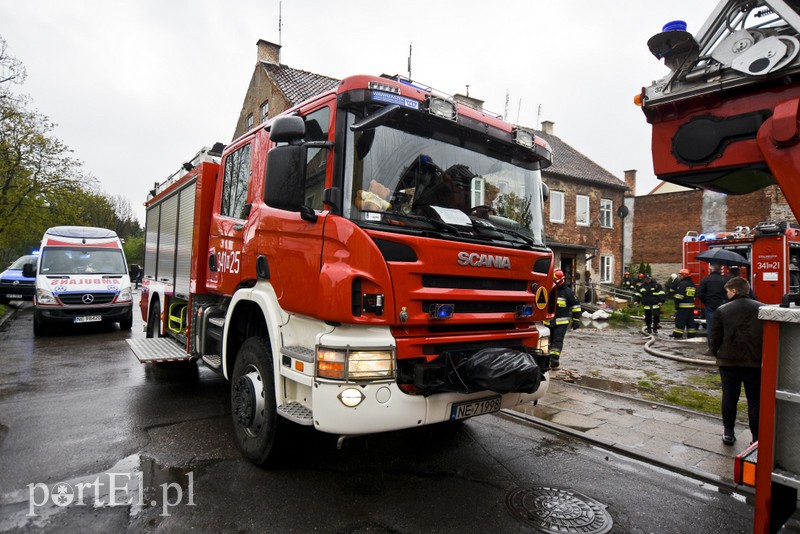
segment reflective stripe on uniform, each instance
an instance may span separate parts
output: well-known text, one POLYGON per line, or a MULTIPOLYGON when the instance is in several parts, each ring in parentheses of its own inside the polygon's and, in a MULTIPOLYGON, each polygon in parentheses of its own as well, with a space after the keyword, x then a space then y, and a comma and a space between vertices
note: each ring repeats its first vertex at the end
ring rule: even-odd
POLYGON ((570 318, 557 318, 556 321, 556 325, 563 325, 568 324, 572 321, 571 320, 570 318))

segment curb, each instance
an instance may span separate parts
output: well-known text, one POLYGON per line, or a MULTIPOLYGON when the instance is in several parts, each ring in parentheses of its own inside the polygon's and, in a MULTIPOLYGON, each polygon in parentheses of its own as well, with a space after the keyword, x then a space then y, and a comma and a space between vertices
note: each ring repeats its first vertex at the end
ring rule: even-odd
POLYGON ((15 306, 5 305, 6 311, 0 318, 0 328, 20 309, 15 306))

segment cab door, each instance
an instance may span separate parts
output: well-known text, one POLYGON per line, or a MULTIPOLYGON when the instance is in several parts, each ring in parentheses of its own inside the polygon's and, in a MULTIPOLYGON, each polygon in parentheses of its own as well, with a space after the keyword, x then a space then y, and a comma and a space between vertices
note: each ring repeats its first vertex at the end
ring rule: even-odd
POLYGON ((231 148, 227 149, 221 162, 221 178, 218 182, 210 226, 208 260, 208 291, 231 296, 242 279, 244 273, 242 257, 243 239, 249 225, 249 217, 252 206, 253 196, 250 185, 253 177, 253 158, 255 151, 255 141, 252 136, 239 141, 231 148))

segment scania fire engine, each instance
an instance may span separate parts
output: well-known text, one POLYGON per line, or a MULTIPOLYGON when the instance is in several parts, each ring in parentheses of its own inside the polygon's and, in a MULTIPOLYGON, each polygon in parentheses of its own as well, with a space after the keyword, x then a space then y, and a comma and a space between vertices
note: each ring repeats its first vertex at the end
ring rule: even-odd
POLYGON ((697 255, 715 248, 721 248, 738 253, 747 261, 740 266, 740 276, 747 278, 757 299, 768 304, 781 304, 784 298, 796 300, 800 297, 800 228, 785 222, 778 223, 767 222, 756 225, 753 229, 745 226, 739 226, 732 232, 698 234, 697 232, 688 232, 683 241, 683 268, 689 270, 696 285, 709 273, 709 263, 696 259, 697 255))
POLYGON ((356 76, 256 127, 226 147, 206 148, 163 183, 155 185, 147 202, 145 259, 141 307, 148 337, 129 342, 140 361, 162 364, 200 359, 230 380, 234 434, 244 455, 261 466, 271 459, 279 429, 286 420, 344 436, 408 428, 489 413, 543 396, 547 388, 547 331, 540 322, 554 312, 553 253, 544 244, 543 201, 546 194, 539 171, 552 161, 549 145, 529 131, 513 127, 497 117, 400 78, 356 76))
MULTIPOLYGON (((671 69, 667 75, 643 90, 637 97, 652 128, 652 149, 655 174, 663 180, 690 187, 708 189, 729 194, 745 194, 777 182, 797 219, 800 215, 800 87, 800 18, 797 1, 769 0, 722 0, 696 35, 687 32, 685 23, 673 21, 647 42, 651 52, 671 69)), ((758 316, 765 321, 758 445, 737 458, 735 474, 737 481, 756 485, 754 532, 777 532, 796 509, 800 475, 800 448, 796 447, 800 426, 800 309, 786 299, 785 306, 764 306, 758 316)))

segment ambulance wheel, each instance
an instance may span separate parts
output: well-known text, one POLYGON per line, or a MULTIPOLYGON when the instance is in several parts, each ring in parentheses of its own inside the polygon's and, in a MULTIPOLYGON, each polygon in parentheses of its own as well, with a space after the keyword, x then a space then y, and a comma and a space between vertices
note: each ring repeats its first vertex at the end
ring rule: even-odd
POLYGON ((37 337, 46 336, 48 333, 48 328, 43 319, 41 318, 39 313, 34 312, 33 325, 34 336, 37 337))
POLYGON ((124 331, 128 331, 132 329, 133 321, 133 317, 132 312, 131 314, 128 318, 123 320, 119 322, 120 330, 124 331))
POLYGON ((235 438, 240 449, 247 459, 258 466, 267 466, 274 460, 279 421, 277 416, 272 355, 265 338, 254 337, 245 341, 238 352, 231 380, 231 409, 235 438))

